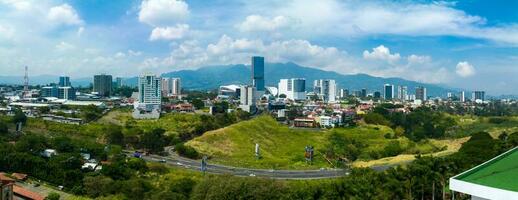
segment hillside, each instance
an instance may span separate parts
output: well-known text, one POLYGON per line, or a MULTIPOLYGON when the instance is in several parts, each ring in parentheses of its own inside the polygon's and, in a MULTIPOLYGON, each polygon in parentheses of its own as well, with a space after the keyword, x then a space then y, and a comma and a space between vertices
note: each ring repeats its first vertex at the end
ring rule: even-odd
POLYGON ((189 146, 193 147, 202 154, 209 155, 211 163, 218 163, 233 166, 272 169, 317 169, 323 167, 333 167, 324 159, 323 154, 327 149, 329 142, 329 136, 336 133, 340 137, 360 141, 366 145, 360 151, 359 160, 371 160, 372 152, 381 152, 390 142, 399 142, 405 153, 410 153, 418 151, 422 153, 431 153, 439 149, 431 143, 421 143, 417 144, 410 142, 407 138, 387 139, 383 136, 388 133, 393 134, 392 129, 382 126, 368 126, 366 125, 353 128, 341 128, 323 131, 319 131, 298 129, 291 129, 284 125, 279 124, 272 118, 268 116, 261 116, 252 120, 241 122, 225 128, 209 132, 186 143, 189 146), (305 162, 304 155, 304 147, 307 145, 313 145, 315 149, 315 161, 314 165, 310 165, 305 162), (254 149, 256 143, 260 144, 260 151, 263 159, 256 159, 254 155, 254 149))

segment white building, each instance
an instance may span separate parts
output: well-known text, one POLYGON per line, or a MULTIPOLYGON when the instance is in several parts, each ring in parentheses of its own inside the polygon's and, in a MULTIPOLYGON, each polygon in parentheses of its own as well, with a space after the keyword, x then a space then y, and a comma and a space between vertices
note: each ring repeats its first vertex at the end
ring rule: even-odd
POLYGON ((463 91, 461 91, 459 95, 459 101, 461 102, 465 102, 465 92, 463 91))
POLYGON ((223 99, 232 98, 239 98, 240 96, 240 88, 243 86, 239 85, 231 84, 233 85, 228 85, 220 86, 219 89, 218 94, 218 98, 225 98, 223 99))
POLYGON ((163 96, 180 96, 181 94, 181 83, 180 78, 176 78, 166 77, 167 78, 162 78, 161 83, 161 91, 163 96))
POLYGON ((295 100, 305 100, 306 98, 306 90, 305 79, 301 78, 293 78, 289 79, 280 79, 280 81, 278 85, 279 95, 283 94, 286 95, 287 100, 288 99, 295 100))
POLYGON ((335 80, 329 79, 322 79, 318 80, 314 80, 314 92, 325 102, 334 102, 336 101, 337 87, 335 80))
POLYGON ((404 100, 402 101, 408 100, 408 90, 407 86, 398 86, 398 91, 397 98, 400 100, 404 100))
POLYGON ((144 74, 139 77, 138 81, 139 97, 137 102, 135 102, 134 107, 133 117, 137 119, 156 119, 160 117, 161 103, 162 96, 161 93, 161 78, 156 76, 152 74, 144 74))
POLYGON ((246 85, 245 86, 241 86, 240 91, 240 108, 245 111, 249 112, 254 111, 257 100, 258 94, 255 87, 246 85))
POLYGON ((145 74, 140 76, 138 80, 139 98, 139 103, 141 104, 145 104, 160 105, 162 96, 161 93, 161 79, 158 77, 152 74, 145 74))

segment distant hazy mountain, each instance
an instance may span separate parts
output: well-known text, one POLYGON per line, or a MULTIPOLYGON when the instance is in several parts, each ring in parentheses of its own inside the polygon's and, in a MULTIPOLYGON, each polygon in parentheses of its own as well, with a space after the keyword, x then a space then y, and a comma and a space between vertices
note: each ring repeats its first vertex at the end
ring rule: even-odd
MULTIPOLYGON (((345 75, 334 72, 321 70, 314 68, 300 66, 294 63, 267 63, 265 66, 265 77, 266 85, 271 86, 277 86, 279 79, 284 78, 306 78, 306 86, 308 90, 312 88, 313 81, 317 79, 336 79, 339 88, 349 89, 350 91, 359 90, 363 88, 367 88, 369 92, 378 91, 382 91, 384 83, 407 86, 410 94, 414 93, 415 87, 419 86, 423 86, 427 88, 427 92, 429 96, 445 96, 448 91, 457 91, 456 89, 448 88, 441 86, 430 84, 425 84, 406 80, 399 78, 386 78, 376 77, 364 74, 349 75, 345 75)), ((221 85, 234 84, 245 84, 250 83, 251 76, 250 70, 250 66, 240 65, 226 65, 224 66, 215 66, 205 67, 195 70, 184 70, 161 74, 165 77, 181 77, 184 88, 193 89, 214 89, 221 85)))
MULTIPOLYGON (((59 76, 47 75, 40 75, 38 76, 30 76, 29 79, 29 84, 34 85, 47 85, 51 83, 58 83, 59 81, 59 76)), ((0 76, 0 84, 8 84, 23 85, 24 81, 24 77, 22 76, 0 76)), ((71 78, 71 84, 75 87, 84 87, 88 86, 92 83, 93 77, 91 78, 79 78, 77 79, 71 78)))
MULTIPOLYGON (((336 79, 339 88, 349 89, 351 91, 367 88, 370 93, 374 91, 382 91, 383 85, 387 83, 396 85, 402 85, 407 86, 410 94, 414 93, 415 87, 420 86, 426 87, 429 96, 445 96, 448 91, 457 91, 457 89, 449 88, 445 86, 419 83, 414 81, 410 81, 399 78, 386 78, 376 77, 364 74, 348 75, 344 75, 334 72, 321 70, 314 68, 300 66, 294 63, 266 63, 265 68, 265 80, 267 86, 277 86, 279 79, 284 78, 306 78, 306 86, 309 91, 312 87, 313 81, 317 79, 336 79)), ((236 65, 210 66, 200 68, 196 70, 183 70, 162 74, 163 77, 180 77, 184 88, 189 89, 208 90, 217 88, 222 85, 235 84, 246 84, 250 83, 251 75, 249 66, 240 64, 236 65)), ((30 78, 30 84, 46 84, 58 81, 58 76, 36 76, 30 78)), ((23 77, 18 77, 0 76, 0 83, 7 84, 23 84, 23 77)), ((93 78, 83 78, 77 79, 71 78, 72 85, 76 87, 81 86, 89 86, 92 82, 93 78)), ((137 78, 133 77, 124 79, 125 84, 133 86, 137 86, 137 78)))

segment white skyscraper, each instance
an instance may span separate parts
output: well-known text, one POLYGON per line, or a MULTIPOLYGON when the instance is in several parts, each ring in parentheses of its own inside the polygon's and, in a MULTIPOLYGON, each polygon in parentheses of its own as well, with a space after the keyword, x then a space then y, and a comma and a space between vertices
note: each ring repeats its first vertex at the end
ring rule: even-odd
POLYGON ((408 99, 408 91, 407 86, 398 86, 398 90, 397 97, 398 99, 404 101, 408 99))
POLYGON ((161 78, 156 76, 153 74, 144 74, 139 77, 138 81, 139 97, 139 103, 142 104, 157 105, 161 105, 161 97, 162 99, 161 90, 161 78))
POLYGON ((158 77, 153 74, 144 74, 138 77, 138 89, 139 95, 138 100, 134 104, 134 110, 132 116, 137 119, 157 119, 160 117, 162 96, 161 92, 162 86, 161 88, 162 78, 158 77))
POLYGON ((168 77, 166 78, 162 78, 161 85, 161 89, 163 97, 164 96, 176 96, 181 95, 181 83, 180 78, 172 78, 168 77))
POLYGON ((459 95, 459 101, 461 102, 465 102, 465 91, 461 91, 459 95))
POLYGON ((285 97, 292 100, 304 100, 306 97, 305 83, 305 79, 301 78, 294 78, 290 79, 280 79, 278 86, 279 91, 279 95, 283 94, 287 96, 285 97))
POLYGON ((329 79, 322 79, 318 80, 314 80, 314 92, 325 102, 334 102, 336 101, 337 87, 335 80, 329 79))

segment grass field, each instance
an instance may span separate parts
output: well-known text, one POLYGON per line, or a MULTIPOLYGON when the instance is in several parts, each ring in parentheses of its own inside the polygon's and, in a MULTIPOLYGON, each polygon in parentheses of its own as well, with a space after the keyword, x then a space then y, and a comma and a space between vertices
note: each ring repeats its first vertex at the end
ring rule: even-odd
POLYGON ((509 134, 511 133, 518 132, 518 117, 505 117, 505 121, 501 123, 491 123, 488 117, 464 116, 453 116, 459 126, 455 130, 454 134, 451 136, 458 137, 465 137, 475 133, 484 131, 490 133, 492 137, 497 138, 501 133, 506 132, 509 134))
POLYGON ((108 113, 100 119, 99 118, 98 123, 105 124, 113 124, 123 126, 130 124, 138 127, 145 131, 149 131, 156 128, 161 128, 166 130, 166 134, 176 134, 180 131, 184 131, 189 132, 197 126, 204 123, 201 119, 199 114, 185 113, 169 113, 161 115, 160 119, 152 120, 153 119, 145 120, 134 120, 131 115, 131 112, 127 110, 115 110, 108 113))
POLYGON ((368 125, 351 128, 341 128, 319 131, 313 131, 301 129, 291 129, 284 125, 278 124, 273 118, 266 116, 261 116, 252 120, 246 121, 221 129, 205 133, 205 134, 186 143, 203 154, 210 156, 212 162, 233 166, 274 169, 312 169, 324 167, 332 167, 322 154, 328 143, 328 136, 335 133, 343 137, 355 139, 361 141, 367 145, 360 155, 359 159, 367 160, 371 151, 381 151, 390 141, 397 141, 410 152, 418 151, 422 153, 431 153, 439 150, 442 146, 435 146, 433 142, 414 143, 405 138, 391 139, 387 139, 383 136, 388 133, 393 134, 393 131, 389 127, 368 125), (307 164, 304 158, 304 146, 311 145, 315 147, 315 160, 312 166, 307 164), (260 146, 262 159, 257 159, 254 155, 254 149, 257 142, 260 146))

